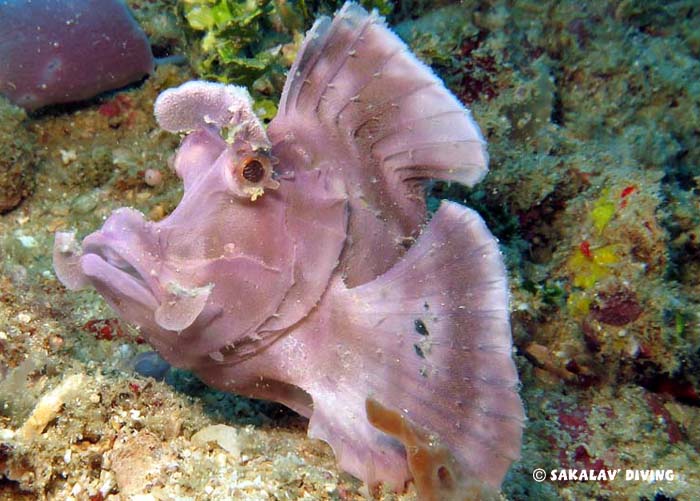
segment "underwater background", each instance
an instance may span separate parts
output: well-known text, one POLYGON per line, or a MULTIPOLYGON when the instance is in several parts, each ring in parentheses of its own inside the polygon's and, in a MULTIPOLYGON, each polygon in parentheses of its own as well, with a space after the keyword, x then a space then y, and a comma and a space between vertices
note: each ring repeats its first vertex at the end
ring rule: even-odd
MULTIPOLYGON (((429 206, 436 209, 439 198, 453 199, 477 210, 500 241, 510 277, 513 338, 527 416, 521 460, 514 463, 502 486, 505 499, 696 499, 700 490, 700 201, 700 9, 695 2, 613 1, 361 1, 385 14, 390 25, 472 111, 488 142, 491 171, 474 189, 439 183, 430 184, 429 206), (612 481, 534 480, 535 469, 622 470, 612 481), (621 478, 627 469, 673 471, 672 478, 654 481, 621 478)), ((51 260, 54 231, 75 229, 81 237, 99 227, 113 209, 129 204, 156 221, 170 213, 181 197, 181 184, 169 166, 180 139, 157 128, 152 105, 160 91, 198 77, 247 85, 262 119, 272 119, 289 68, 305 32, 319 15, 334 13, 341 1, 134 0, 126 2, 149 40, 157 65, 146 80, 78 104, 61 104, 28 112, 0 98, 0 499, 364 499, 363 484, 338 469, 328 445, 306 438, 306 421, 280 405, 245 399, 208 389, 189 372, 172 369, 153 356, 136 331, 120 321, 94 291, 67 292, 55 277, 51 260)), ((380 492, 382 499, 417 499, 412 489, 405 495, 380 492)))

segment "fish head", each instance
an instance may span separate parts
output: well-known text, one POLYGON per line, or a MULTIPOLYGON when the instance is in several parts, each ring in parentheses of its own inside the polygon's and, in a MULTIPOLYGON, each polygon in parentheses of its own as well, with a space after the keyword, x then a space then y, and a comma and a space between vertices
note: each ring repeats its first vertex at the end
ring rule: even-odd
POLYGON ((192 127, 180 146, 173 167, 184 184, 184 194, 176 209, 167 217, 157 222, 149 221, 138 211, 128 208, 118 209, 107 219, 102 228, 86 237, 80 246, 73 233, 57 233, 54 249, 54 265, 58 278, 68 287, 74 289, 92 286, 104 297, 122 319, 139 327, 150 342, 165 348, 165 356, 178 344, 187 345, 188 352, 170 356, 171 361, 181 366, 193 365, 182 360, 193 354, 211 354, 252 334, 263 321, 274 316, 287 290, 293 285, 292 266, 294 249, 285 223, 285 199, 273 174, 273 161, 264 131, 257 120, 251 122, 252 111, 236 109, 229 103, 226 121, 207 115, 192 127), (180 343, 192 336, 189 343, 180 343))

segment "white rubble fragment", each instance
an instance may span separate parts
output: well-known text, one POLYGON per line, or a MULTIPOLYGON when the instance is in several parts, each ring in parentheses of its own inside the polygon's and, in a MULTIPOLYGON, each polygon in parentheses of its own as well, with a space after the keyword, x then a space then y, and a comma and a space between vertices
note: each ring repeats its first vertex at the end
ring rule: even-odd
POLYGON ((0 431, 0 441, 7 442, 12 440, 15 436, 15 431, 10 429, 5 428, 1 428, 0 431))
POLYGON ((157 499, 154 495, 150 494, 137 494, 130 496, 130 500, 133 501, 157 501, 157 499))
POLYGON ((59 151, 61 156, 61 160, 64 165, 67 165, 77 159, 77 154, 75 150, 71 149, 67 150, 61 149, 59 151))
POLYGON ((110 471, 106 470, 102 470, 100 474, 100 479, 101 485, 99 489, 99 492, 103 498, 106 498, 109 493, 111 492, 115 485, 115 480, 114 473, 110 471))
POLYGON ((63 404, 79 393, 84 383, 84 376, 81 374, 75 374, 67 378, 58 386, 41 397, 30 415, 21 428, 17 431, 17 437, 21 440, 27 441, 33 439, 42 433, 50 421, 52 421, 58 414, 63 404))
POLYGON ((230 426, 220 424, 205 427, 193 435, 191 440, 194 445, 203 446, 210 442, 214 442, 237 459, 241 456, 241 448, 238 434, 238 430, 230 426))
POLYGON ((27 248, 34 248, 38 246, 38 242, 34 236, 21 234, 16 237, 17 238, 22 246, 22 247, 27 248))
POLYGON ((17 315, 17 320, 21 323, 26 324, 30 322, 32 318, 29 314, 25 312, 22 312, 17 315))

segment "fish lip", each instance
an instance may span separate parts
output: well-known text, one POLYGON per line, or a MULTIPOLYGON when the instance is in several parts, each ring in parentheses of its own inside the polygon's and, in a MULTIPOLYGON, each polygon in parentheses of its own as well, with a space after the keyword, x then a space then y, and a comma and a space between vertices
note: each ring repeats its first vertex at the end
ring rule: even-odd
POLYGON ((121 249, 113 244, 110 240, 99 232, 96 232, 86 237, 83 242, 83 254, 82 258, 91 255, 98 257, 107 266, 120 275, 146 291, 157 308, 160 286, 155 278, 150 278, 143 266, 138 261, 132 253, 125 249, 121 249), (121 259, 121 263, 116 261, 121 259))
MULTIPOLYGON (((154 310, 158 307, 158 303, 150 288, 142 281, 133 275, 114 266, 98 254, 94 253, 89 253, 81 256, 81 265, 86 276, 99 282, 93 284, 97 290, 107 297, 110 295, 107 292, 102 290, 99 281, 109 285, 107 290, 136 303, 150 310, 154 310), (105 280, 105 271, 107 268, 110 273, 110 280, 105 280), (114 285, 115 282, 120 285, 114 285)), ((121 305, 122 301, 120 297, 120 300, 112 302, 108 301, 118 311, 124 316, 124 311, 121 305)))

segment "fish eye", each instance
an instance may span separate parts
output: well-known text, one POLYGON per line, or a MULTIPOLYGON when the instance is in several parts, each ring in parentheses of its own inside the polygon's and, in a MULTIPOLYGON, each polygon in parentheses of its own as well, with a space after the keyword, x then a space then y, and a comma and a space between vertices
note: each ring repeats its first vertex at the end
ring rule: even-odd
POLYGON ((258 153, 242 157, 242 158, 224 167, 224 174, 227 185, 234 195, 247 198, 254 201, 262 196, 266 189, 276 190, 279 186, 279 182, 272 178, 273 172, 273 159, 264 153, 258 153))
POLYGON ((235 167, 235 171, 240 182, 241 182, 245 185, 258 185, 263 182, 269 177, 271 167, 269 159, 262 157, 259 155, 244 157, 235 167))
POLYGON ((259 160, 255 158, 251 158, 244 161, 242 167, 241 172, 241 176, 247 181, 252 183, 256 183, 260 182, 263 178, 265 174, 265 168, 259 160))

